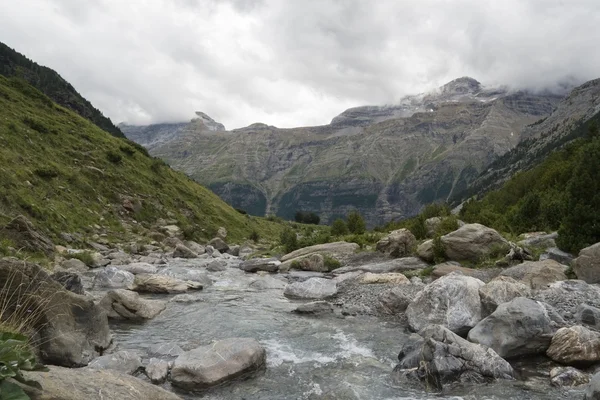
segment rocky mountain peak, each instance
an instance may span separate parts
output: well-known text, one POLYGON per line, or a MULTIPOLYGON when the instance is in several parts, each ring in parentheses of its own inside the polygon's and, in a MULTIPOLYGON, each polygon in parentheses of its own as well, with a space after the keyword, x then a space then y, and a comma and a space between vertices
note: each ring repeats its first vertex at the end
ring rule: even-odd
POLYGON ((208 130, 215 131, 224 131, 226 130, 223 124, 217 122, 212 118, 203 112, 199 111, 194 112, 198 118, 191 119, 193 120, 191 121, 196 123, 201 122, 208 130))
POLYGON ((468 77, 462 77, 451 81, 440 88, 442 93, 447 94, 475 94, 481 91, 481 84, 476 80, 472 78, 468 77))

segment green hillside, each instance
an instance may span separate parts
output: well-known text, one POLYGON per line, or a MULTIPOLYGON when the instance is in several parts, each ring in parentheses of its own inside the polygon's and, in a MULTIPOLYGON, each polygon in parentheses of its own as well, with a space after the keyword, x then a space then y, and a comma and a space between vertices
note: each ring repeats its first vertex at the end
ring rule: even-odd
POLYGON ((36 63, 4 44, 0 42, 0 74, 9 77, 18 77, 26 80, 30 84, 45 94, 57 103, 72 110, 83 117, 91 121, 102 129, 117 137, 125 137, 121 130, 116 126, 87 100, 78 93, 75 88, 60 76, 56 71, 36 63))
POLYGON ((462 219, 469 222, 478 222, 506 232, 519 233, 542 230, 559 230, 558 244, 562 249, 574 252, 600 241, 600 163, 600 137, 598 131, 600 120, 600 112, 572 132, 572 137, 580 137, 564 147, 551 153, 536 167, 515 175, 498 190, 489 193, 479 200, 471 200, 465 204, 460 213, 462 219))
POLYGON ((97 224, 109 237, 124 238, 126 233, 121 222, 135 220, 148 227, 160 218, 176 220, 187 236, 198 240, 211 238, 220 226, 228 228, 230 241, 243 240, 255 232, 265 238, 278 237, 281 226, 269 221, 240 214, 208 190, 181 174, 172 170, 160 160, 149 157, 141 146, 110 135, 89 121, 56 103, 21 79, 0 76, 0 223, 5 223, 14 216, 23 214, 60 244, 60 232, 92 234, 97 224), (134 205, 135 210, 127 211, 124 201, 134 205))

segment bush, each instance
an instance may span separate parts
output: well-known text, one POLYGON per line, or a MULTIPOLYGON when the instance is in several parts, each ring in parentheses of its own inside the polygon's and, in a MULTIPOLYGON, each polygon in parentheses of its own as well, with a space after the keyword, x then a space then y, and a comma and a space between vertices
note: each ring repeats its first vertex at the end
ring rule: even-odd
POLYGON ((258 232, 255 230, 253 230, 249 236, 249 239, 256 243, 260 240, 260 236, 258 232))
POLYGON ((68 253, 67 258, 72 258, 77 259, 81 261, 88 266, 90 266, 94 265, 95 261, 93 256, 91 252, 87 251, 83 251, 83 252, 69 254, 68 253))
POLYGON ((331 234, 335 236, 340 236, 344 235, 348 233, 348 228, 346 223, 343 219, 337 218, 333 223, 331 227, 331 234))
POLYGON ((55 167, 51 166, 44 166, 46 167, 41 167, 34 170, 34 174, 43 179, 47 179, 47 180, 55 178, 59 176, 59 172, 58 171, 55 167))
POLYGON ((239 213, 243 215, 247 215, 247 211, 243 210, 244 209, 235 208, 235 210, 239 213))
POLYGON ((421 240, 427 238, 427 231, 425 223, 425 217, 422 215, 418 215, 418 216, 410 219, 406 224, 406 228, 414 235, 416 239, 421 240))
POLYGON ((364 219, 358 211, 352 211, 347 217, 347 225, 349 233, 358 234, 363 234, 366 230, 366 225, 364 219))
POLYGON ((320 218, 316 213, 312 212, 308 212, 298 211, 295 215, 295 221, 299 223, 310 224, 318 225, 320 221, 320 218))
POLYGON ((122 152, 129 156, 133 156, 134 155, 136 151, 135 148, 132 147, 127 145, 121 145, 119 148, 121 152, 122 152))
POLYGON ((437 235, 433 240, 432 247, 434 259, 434 262, 437 264, 446 261, 446 255, 445 248, 441 240, 441 236, 437 235))
POLYGON ((119 154, 111 150, 110 150, 106 152, 107 158, 111 163, 117 164, 122 162, 122 156, 119 154))
POLYGON ((441 236, 445 235, 458 229, 459 227, 458 219, 455 215, 451 215, 449 216, 441 219, 441 221, 436 233, 441 236))
POLYGON ((298 243, 297 236, 294 230, 289 228, 285 228, 281 233, 280 238, 280 244, 283 246, 286 253, 289 253, 299 248, 298 243))
POLYGON ((341 267, 341 263, 336 259, 332 257, 328 256, 324 256, 324 265, 327 269, 328 271, 332 271, 336 269, 341 267))

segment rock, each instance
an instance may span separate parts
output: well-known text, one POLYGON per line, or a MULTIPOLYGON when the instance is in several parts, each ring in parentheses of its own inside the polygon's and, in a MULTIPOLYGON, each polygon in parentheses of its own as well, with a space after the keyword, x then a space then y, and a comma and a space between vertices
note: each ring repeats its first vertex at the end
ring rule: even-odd
POLYGON ((170 267, 166 267, 161 269, 158 274, 184 281, 190 281, 200 283, 204 287, 212 286, 213 282, 205 270, 185 268, 170 267))
POLYGON ((208 244, 212 246, 215 249, 222 253, 228 251, 229 247, 222 238, 218 237, 216 237, 211 240, 208 244))
POLYGON ((491 281, 481 288, 479 290, 480 297, 482 305, 482 311, 484 316, 489 315, 495 311, 498 305, 509 302, 515 298, 520 297, 529 297, 531 294, 531 290, 529 286, 510 277, 506 276, 499 276, 491 281))
POLYGON ((582 372, 572 367, 556 367, 551 369, 550 374, 551 381, 552 385, 562 388, 565 387, 574 387, 583 385, 589 383, 589 378, 588 374, 582 372))
POLYGON ((476 325, 468 334, 469 341, 490 347, 503 358, 510 358, 527 355, 544 354, 550 345, 553 335, 564 321, 548 306, 530 299, 519 297, 507 303, 500 304, 494 312, 476 325))
POLYGON ((133 286, 133 290, 138 292, 159 293, 182 293, 191 290, 200 290, 204 287, 200 283, 191 281, 185 281, 167 276, 164 275, 140 274, 135 276, 133 286))
POLYGON ((162 242, 163 245, 169 248, 173 248, 174 249, 179 245, 183 245, 183 244, 182 240, 177 237, 166 237, 162 242))
POLYGON ((509 268, 503 271, 499 276, 508 276, 529 285, 533 289, 541 289, 545 288, 550 284, 557 281, 562 281, 568 279, 565 273, 567 271, 568 267, 553 260, 546 260, 542 261, 528 261, 509 268))
POLYGON ((444 246, 446 255, 450 260, 459 261, 467 260, 476 262, 486 257, 508 251, 509 245, 507 241, 495 230, 480 224, 466 224, 455 231, 447 234, 441 237, 441 241, 444 246))
POLYGON ((205 247, 193 241, 186 241, 182 244, 189 249, 194 253, 198 255, 200 255, 205 254, 206 250, 205 247))
POLYGON ((61 262, 61 267, 67 270, 72 270, 78 272, 87 272, 89 269, 86 264, 79 260, 74 258, 70 259, 68 259, 61 262))
POLYGON ((577 309, 576 315, 576 319, 582 324, 586 325, 600 331, 600 309, 586 304, 580 304, 577 309))
POLYGON ((301 314, 320 315, 333 313, 333 305, 326 301, 314 301, 316 302, 305 303, 298 306, 293 311, 294 313, 301 314))
POLYGON ((228 233, 225 227, 219 227, 217 231, 217 237, 224 240, 225 239, 227 238, 228 233))
POLYGON ((176 225, 167 225, 161 227, 160 230, 162 233, 170 237, 178 237, 182 235, 182 232, 180 228, 176 225))
POLYGON ((95 276, 93 284, 94 288, 103 288, 116 289, 125 288, 130 289, 133 285, 135 279, 134 275, 129 272, 113 267, 107 267, 97 272, 95 276))
MULTIPOLYGON (((315 253, 304 257, 300 257, 289 261, 286 263, 290 263, 291 268, 302 270, 306 271, 323 272, 328 272, 328 268, 325 266, 324 257, 320 254, 315 253)), ((284 268, 285 270, 289 270, 290 268, 284 268)))
POLYGON ((453 272, 459 272, 463 275, 473 277, 486 282, 495 277, 501 271, 492 269, 476 269, 466 268, 455 262, 449 261, 451 262, 447 262, 435 265, 431 274, 432 279, 436 280, 441 277, 449 274, 453 272))
POLYGON ((239 252, 238 256, 243 259, 245 260, 249 258, 255 251, 251 246, 247 245, 242 245, 239 250, 239 252))
POLYGON ((410 282, 406 276, 400 273, 389 273, 375 274, 370 272, 363 274, 359 280, 360 283, 367 284, 385 284, 387 283, 399 285, 400 284, 409 284, 410 282))
POLYGON ((109 346, 111 338, 106 314, 89 299, 66 290, 56 282, 39 266, 28 262, 3 259, 0 262, 0 281, 7 293, 19 293, 18 296, 3 297, 0 306, 3 311, 3 318, 20 325, 27 317, 28 324, 37 334, 38 338, 32 342, 37 348, 42 361, 46 363, 72 367, 85 365, 101 351, 109 346), (31 312, 27 316, 21 315, 17 311, 10 316, 10 311, 15 309, 17 302, 21 305, 27 305, 26 310, 31 312))
POLYGON ((598 372, 593 375, 591 379, 584 395, 583 400, 599 400, 600 398, 600 372, 598 372))
POLYGON ((259 277, 248 285, 253 289, 259 290, 284 289, 286 285, 286 282, 268 275, 267 276, 259 277))
POLYGON ((460 335, 464 335, 482 319, 479 289, 485 285, 478 279, 458 274, 456 272, 440 278, 426 286, 413 300, 408 307, 406 313, 409 325, 414 331, 419 331, 429 325, 437 324, 445 326, 452 331, 460 335))
POLYGON ((565 319, 574 321, 578 308, 582 304, 586 304, 600 309, 600 287, 588 284, 580 280, 566 280, 553 283, 543 290, 534 291, 532 298, 549 304, 557 310, 565 319))
POLYGON ((30 385, 23 385, 24 389, 32 400, 106 400, 110 399, 129 400, 182 400, 178 396, 163 389, 134 377, 111 370, 102 370, 85 368, 73 369, 50 366, 48 371, 23 372, 26 379, 36 382, 44 389, 40 390, 30 385))
POLYGON ((558 233, 554 232, 549 234, 545 232, 534 232, 530 233, 527 233, 520 235, 521 240, 517 243, 520 245, 526 247, 532 247, 543 248, 556 247, 555 239, 558 237, 558 233))
MULTIPOLYGON (((530 251, 511 242, 509 242, 510 248, 508 254, 504 257, 504 261, 509 265, 525 261, 533 261, 533 255, 530 251)), ((503 261, 501 260, 495 262, 498 263, 503 261)))
POLYGON ((424 287, 424 285, 411 283, 412 284, 397 286, 389 289, 379 294, 378 299, 381 308, 385 313, 394 315, 405 312, 411 302, 424 287))
POLYGON ((69 272, 58 271, 50 275, 51 278, 62 285, 65 289, 77 294, 82 295, 84 294, 84 289, 79 275, 75 273, 69 272))
POLYGON ((360 247, 357 243, 348 243, 343 241, 341 242, 336 242, 316 245, 303 248, 284 255, 281 259, 282 262, 295 259, 299 257, 305 256, 313 253, 317 253, 322 255, 327 256, 343 261, 353 255, 360 247))
POLYGON ((171 372, 171 381, 173 385, 187 389, 205 389, 261 369, 266 364, 266 351, 255 339, 245 338, 232 338, 219 341, 207 346, 203 346, 182 354, 175 360, 171 372))
POLYGON ((155 358, 151 358, 145 368, 146 376, 150 379, 152 383, 156 384, 160 384, 165 382, 167 378, 169 370, 169 362, 155 358))
POLYGON ((559 329, 554 335, 549 348, 546 353, 551 359, 562 364, 580 366, 580 365, 587 366, 600 361, 600 334, 593 332, 582 326, 573 326, 559 329))
POLYGON ((433 237, 436 233, 442 222, 442 218, 438 217, 433 217, 425 220, 425 224, 426 232, 428 237, 433 237))
POLYGON ((90 268, 99 268, 107 266, 110 262, 110 260, 104 258, 101 253, 97 252, 91 252, 90 254, 91 260, 90 264, 86 265, 90 268))
POLYGON ((149 348, 148 353, 150 357, 171 358, 177 357, 185 352, 181 347, 176 344, 172 343, 163 343, 161 344, 154 344, 149 348))
POLYGON ((159 300, 152 300, 142 299, 137 292, 121 289, 117 289, 108 292, 98 305, 106 311, 109 318, 117 319, 138 320, 152 319, 162 312, 166 307, 166 302, 159 300))
POLYGON ((600 242, 585 248, 580 251, 578 256, 573 263, 573 269, 578 278, 588 283, 600 283, 600 242))
POLYGON ((418 246, 416 250, 417 255, 422 259, 428 262, 434 262, 433 241, 434 240, 430 239, 425 241, 419 245, 418 246))
POLYGON ((265 259, 261 258, 256 258, 245 261, 241 264, 239 268, 244 271, 249 272, 265 271, 268 272, 278 272, 281 262, 275 258, 269 258, 265 259))
POLYGON ((420 259, 416 257, 405 257, 383 262, 364 264, 356 266, 348 266, 336 269, 333 272, 334 275, 342 275, 351 272, 361 271, 363 272, 380 273, 401 272, 422 269, 429 266, 420 259))
POLYGON ((229 254, 237 257, 240 256, 240 251, 241 247, 238 245, 231 245, 227 251, 228 255, 229 254))
POLYGON ((116 251, 118 252, 113 252, 108 254, 106 257, 107 259, 111 260, 111 264, 127 264, 131 261, 131 256, 128 254, 122 251, 116 251))
POLYGON ((416 245, 416 238, 408 229, 404 229, 395 230, 391 232, 384 238, 377 242, 376 246, 376 250, 383 253, 388 254, 393 257, 403 257, 409 255, 413 250, 416 245))
POLYGON ((200 302, 204 301, 204 298, 200 296, 196 295, 184 294, 180 294, 175 296, 170 299, 170 302, 183 303, 191 303, 200 302))
POLYGON ((424 338, 409 349, 404 348, 400 355, 400 363, 395 371, 407 370, 416 368, 418 377, 438 388, 442 388, 444 384, 458 382, 472 382, 479 383, 487 379, 512 379, 514 374, 512 367, 490 348, 468 342, 445 327, 440 325, 430 325, 418 333, 424 338))
POLYGON ((541 261, 549 259, 554 260, 564 265, 571 265, 575 257, 572 254, 562 251, 556 247, 550 247, 552 248, 547 248, 545 252, 540 255, 539 260, 541 261))
POLYGON ((319 278, 311 278, 305 281, 292 283, 287 285, 284 291, 284 296, 291 298, 312 299, 323 299, 332 296, 337 293, 337 286, 336 282, 330 279, 319 278))
POLYGON ((226 262, 222 260, 214 260, 209 263, 206 268, 208 271, 215 272, 223 271, 227 270, 227 262, 226 262))
POLYGON ((191 249, 182 244, 177 244, 173 253, 173 257, 176 258, 185 258, 189 259, 198 257, 198 254, 194 253, 191 249))
POLYGON ((135 262, 137 263, 132 263, 124 265, 115 265, 114 267, 119 269, 125 271, 129 272, 135 275, 138 274, 153 274, 158 271, 158 267, 152 264, 144 262, 135 262))
POLYGON ((101 356, 93 360, 87 367, 91 369, 108 369, 131 375, 138 371, 142 367, 141 358, 137 353, 130 351, 118 351, 118 352, 101 356))
POLYGON ((0 235, 9 239, 13 243, 16 248, 23 249, 33 252, 39 252, 49 256, 53 254, 55 247, 54 243, 45 235, 39 231, 35 229, 34 225, 23 215, 19 215, 4 226, 0 228, 0 235))

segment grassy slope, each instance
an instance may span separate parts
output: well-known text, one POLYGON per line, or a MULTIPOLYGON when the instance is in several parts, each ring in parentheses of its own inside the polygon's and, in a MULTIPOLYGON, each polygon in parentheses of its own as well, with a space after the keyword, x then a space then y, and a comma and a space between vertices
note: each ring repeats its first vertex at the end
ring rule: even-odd
POLYGON ((0 223, 19 214, 25 215, 56 240, 60 232, 91 233, 91 225, 98 224, 108 230, 109 236, 123 237, 125 233, 120 220, 131 218, 148 225, 154 223, 159 218, 176 219, 192 238, 209 239, 220 225, 226 227, 232 240, 246 239, 254 229, 264 238, 277 237, 281 228, 279 224, 239 214, 215 195, 180 173, 174 172, 161 161, 146 156, 143 149, 110 135, 79 115, 58 105, 21 79, 0 77, 0 223), (121 206, 125 196, 141 201, 141 210, 129 216, 121 206))

